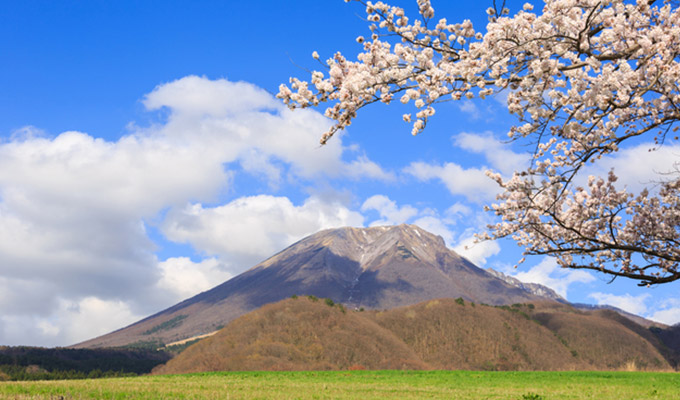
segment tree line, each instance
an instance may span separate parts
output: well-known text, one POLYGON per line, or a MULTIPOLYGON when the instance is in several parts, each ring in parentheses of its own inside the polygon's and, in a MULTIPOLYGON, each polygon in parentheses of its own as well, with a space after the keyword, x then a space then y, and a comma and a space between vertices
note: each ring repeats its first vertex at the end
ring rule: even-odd
POLYGON ((99 349, 44 348, 19 346, 17 347, 0 347, 0 380, 41 380, 64 379, 89 379, 107 377, 131 376, 149 373, 155 366, 167 362, 171 357, 170 353, 154 350, 121 348, 99 349))

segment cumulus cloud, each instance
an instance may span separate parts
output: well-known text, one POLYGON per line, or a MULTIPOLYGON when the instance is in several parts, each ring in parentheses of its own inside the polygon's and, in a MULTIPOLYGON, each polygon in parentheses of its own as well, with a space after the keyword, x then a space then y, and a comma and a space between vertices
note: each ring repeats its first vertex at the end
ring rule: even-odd
POLYGON ((459 254, 480 267, 486 265, 487 259, 499 253, 501 249, 496 241, 490 241, 476 242, 474 236, 468 236, 460 241, 453 249, 459 254))
POLYGON ((656 311, 646 317, 650 319, 669 325, 676 325, 680 323, 680 306, 677 307, 667 308, 656 311))
POLYGON ((265 195, 240 198, 224 205, 213 207, 204 207, 200 204, 191 205, 181 210, 174 210, 167 216, 162 228, 165 235, 173 241, 189 243, 195 248, 209 255, 218 255, 222 261, 228 263, 231 271, 240 272, 252 266, 298 240, 308 235, 323 229, 346 226, 363 226, 363 218, 360 214, 349 209, 340 203, 324 201, 316 197, 310 197, 302 204, 296 207, 288 198, 265 195))
POLYGON ((427 181, 435 179, 440 180, 447 188, 451 194, 464 196, 469 201, 480 203, 493 201, 500 192, 499 186, 485 174, 488 168, 500 172, 504 175, 509 176, 515 171, 523 169, 528 166, 530 159, 528 155, 520 154, 513 151, 509 144, 503 143, 488 133, 484 134, 478 134, 465 132, 454 136, 452 140, 455 146, 470 153, 480 154, 491 167, 486 166, 466 168, 454 162, 448 162, 440 165, 423 162, 414 162, 404 169, 404 173, 411 175, 422 181, 427 181))
POLYGON ((52 299, 55 310, 48 316, 30 314, 0 315, 0 336, 4 345, 16 345, 40 343, 41 346, 62 346, 66 344, 72 344, 121 328, 147 315, 134 313, 130 308, 130 304, 122 300, 104 300, 94 296, 90 296, 78 300, 56 297, 52 299))
POLYGON ((482 154, 494 169, 508 176, 514 171, 525 169, 529 165, 530 159, 530 155, 515 153, 512 149, 510 144, 502 142, 489 133, 481 134, 463 132, 453 137, 453 143, 458 147, 472 153, 482 154))
POLYGON ((475 168, 470 168, 466 169, 455 163, 446 163, 443 165, 435 165, 422 162, 414 162, 404 169, 404 172, 413 176, 422 181, 428 181, 434 179, 440 180, 447 188, 451 194, 465 196, 469 201, 476 202, 483 202, 493 200, 499 191, 498 185, 485 175, 485 169, 475 168))
POLYGON ((595 300, 598 305, 608 305, 616 307, 636 315, 642 315, 646 313, 647 309, 645 302, 651 296, 647 293, 635 296, 629 294, 619 295, 599 292, 589 293, 589 297, 595 300))
POLYGON ((661 305, 661 308, 648 313, 647 318, 656 321, 666 324, 671 326, 680 324, 680 299, 671 299, 661 305))
MULTIPOLYGON (((50 318, 50 323, 40 323, 45 327, 68 321, 58 316, 65 311, 57 306, 61 302, 77 304, 85 298, 95 298, 104 302, 125 301, 135 316, 157 311, 162 294, 153 288, 161 276, 154 253, 156 247, 147 235, 145 220, 153 217, 163 208, 181 205, 193 199, 212 199, 229 181, 229 174, 224 171, 219 158, 189 151, 175 142, 154 135, 130 135, 113 142, 97 139, 81 132, 65 132, 53 138, 26 136, 0 145, 0 277, 0 307, 4 315, 14 314, 16 318, 50 318)), ((68 338, 60 328, 58 335, 46 335, 57 328, 45 330, 46 339, 68 338)))
POLYGON ((169 109, 168 121, 158 130, 165 136, 191 144, 204 145, 203 152, 207 154, 216 154, 226 162, 239 161, 244 169, 276 179, 282 175, 282 169, 289 167, 294 174, 304 178, 324 176, 365 177, 381 179, 391 179, 391 175, 363 155, 351 160, 343 159, 348 149, 343 146, 341 136, 322 147, 318 144, 320 133, 328 129, 329 121, 316 111, 310 110, 291 111, 264 90, 246 82, 230 82, 223 79, 213 81, 203 77, 190 76, 160 85, 147 95, 144 104, 150 110, 169 109))
POLYGON ((651 143, 643 143, 638 145, 622 149, 614 154, 604 157, 595 164, 586 168, 580 178, 580 182, 585 183, 588 175, 592 175, 605 177, 612 168, 619 178, 617 184, 622 187, 626 186, 630 191, 637 192, 646 187, 651 188, 657 182, 668 179, 668 173, 675 171, 675 167, 680 159, 680 145, 666 145, 659 147, 651 143))
POLYGON ((577 283, 588 283, 592 282, 596 279, 593 275, 586 271, 560 268, 557 264, 554 259, 545 257, 540 263, 526 271, 517 271, 513 274, 511 270, 509 274, 523 282, 530 283, 537 283, 549 287, 568 300, 567 294, 570 285, 577 283))
POLYGON ((184 115, 223 117, 229 115, 235 115, 252 112, 254 110, 277 110, 282 106, 265 90, 247 82, 232 82, 225 79, 212 80, 196 76, 187 76, 173 82, 159 85, 150 93, 145 96, 143 103, 150 110, 166 107, 170 108, 174 113, 184 115))
MULTIPOLYGON (((4 310, 0 318, 0 337, 4 345, 18 345, 38 343, 42 346, 60 346, 77 343, 115 330, 135 322, 158 310, 158 307, 167 307, 203 291, 207 290, 228 279, 232 276, 216 258, 210 258, 196 263, 185 257, 177 257, 160 262, 158 266, 161 272, 159 281, 140 289, 149 296, 144 300, 151 300, 154 306, 150 308, 142 308, 126 296, 116 299, 107 299, 99 293, 89 296, 81 297, 64 295, 58 285, 49 284, 39 279, 23 280, 14 280, 0 277, 0 309, 4 310)), ((115 287, 122 292, 125 288, 115 287)))
POLYGON ((419 226, 427 231, 442 237, 447 246, 451 247, 453 241, 454 233, 449 227, 446 222, 446 221, 436 216, 430 215, 426 215, 418 218, 413 221, 414 224, 419 226))
POLYGON ((386 196, 382 195, 374 195, 364 201, 361 207, 361 211, 364 212, 374 210, 378 212, 381 218, 370 223, 370 225, 373 226, 400 224, 404 223, 408 221, 419 213, 417 209, 409 205, 405 205, 401 207, 398 206, 395 201, 391 200, 386 196))
POLYGON ((395 175, 391 172, 384 171, 378 164, 370 160, 365 156, 360 156, 348 164, 344 169, 347 176, 355 179, 362 178, 367 178, 385 181, 393 181, 396 179, 395 175))
POLYGON ((219 259, 213 257, 205 259, 199 262, 193 262, 189 257, 173 257, 159 263, 159 267, 162 275, 157 285, 169 298, 169 304, 191 297, 199 293, 210 289, 220 283, 229 280, 233 275, 219 259))

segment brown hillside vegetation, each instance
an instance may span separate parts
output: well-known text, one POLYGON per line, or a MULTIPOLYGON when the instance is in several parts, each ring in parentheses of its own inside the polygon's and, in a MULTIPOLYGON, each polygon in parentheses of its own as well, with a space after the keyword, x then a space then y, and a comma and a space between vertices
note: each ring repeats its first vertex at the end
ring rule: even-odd
POLYGON ((350 312, 336 305, 331 307, 323 300, 295 299, 268 305, 235 320, 215 335, 189 347, 171 362, 159 369, 157 373, 178 373, 227 370, 319 370, 344 369, 357 365, 372 369, 424 369, 428 366, 421 362, 418 356, 393 334, 359 313, 350 312))
POLYGON ((550 330, 538 324, 528 316, 529 306, 521 306, 506 308, 487 306, 451 299, 441 299, 376 314, 375 319, 383 327, 394 333, 420 356, 422 360, 434 369, 514 370, 558 370, 583 368, 583 364, 550 330))
POLYGON ((603 310, 586 313, 561 305, 552 310, 534 314, 534 318, 547 328, 554 332, 570 348, 578 354, 580 359, 587 364, 587 369, 618 369, 625 366, 643 369, 658 369, 668 366, 667 362, 658 349, 663 345, 649 331, 630 321, 613 311, 603 310))
POLYGON ((357 312, 321 299, 300 297, 265 306, 233 321, 215 335, 193 345, 166 364, 155 369, 154 373, 161 374, 229 370, 320 370, 362 368, 371 369, 463 369, 486 370, 602 370, 635 368, 640 369, 669 370, 671 366, 659 350, 663 345, 643 328, 610 312, 583 312, 568 306, 551 302, 495 307, 451 299, 440 299, 390 310, 357 312))

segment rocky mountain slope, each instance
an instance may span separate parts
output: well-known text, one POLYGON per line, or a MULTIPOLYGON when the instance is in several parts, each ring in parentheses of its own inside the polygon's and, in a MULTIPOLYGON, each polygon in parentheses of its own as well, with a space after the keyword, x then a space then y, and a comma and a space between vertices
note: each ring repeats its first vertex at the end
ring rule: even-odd
POLYGON ((249 270, 214 288, 120 330, 79 344, 74 347, 148 346, 153 347, 216 331, 230 321, 261 306, 295 295, 314 295, 345 304, 347 308, 388 309, 438 298, 461 298, 467 301, 495 305, 530 302, 555 297, 550 294, 544 296, 479 268, 446 247, 443 239, 412 225, 401 225, 388 227, 346 228, 326 230, 305 238, 249 270))
POLYGON ((565 299, 552 289, 542 285, 534 283, 525 283, 513 277, 491 268, 487 268, 486 271, 490 274, 513 286, 517 287, 537 296, 553 300, 564 303, 568 303, 566 299, 565 299))

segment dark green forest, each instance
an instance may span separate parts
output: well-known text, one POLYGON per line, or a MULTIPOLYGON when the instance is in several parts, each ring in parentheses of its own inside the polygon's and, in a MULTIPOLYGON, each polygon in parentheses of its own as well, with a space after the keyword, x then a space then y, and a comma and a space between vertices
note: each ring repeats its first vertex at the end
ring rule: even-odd
POLYGON ((35 380, 78 379, 123 376, 132 376, 149 373, 155 366, 165 363, 173 356, 169 353, 161 351, 140 349, 82 349, 26 347, 25 346, 13 347, 0 346, 0 380, 35 380))

